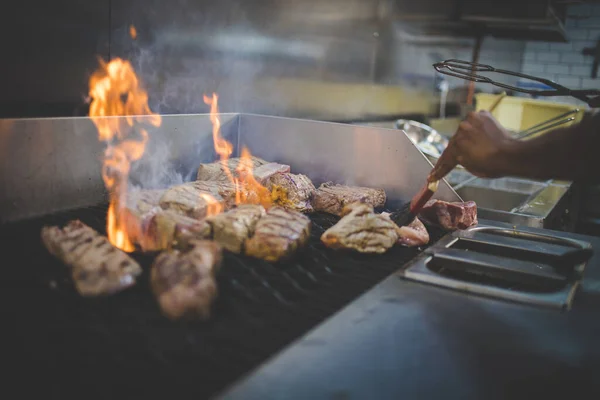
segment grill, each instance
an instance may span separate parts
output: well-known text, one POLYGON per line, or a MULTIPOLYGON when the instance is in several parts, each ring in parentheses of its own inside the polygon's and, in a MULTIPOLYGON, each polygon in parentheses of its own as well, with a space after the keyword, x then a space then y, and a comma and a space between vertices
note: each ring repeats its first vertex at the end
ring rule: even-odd
MULTIPOLYGON (((39 237, 41 227, 46 224, 63 224, 76 217, 104 234, 106 206, 77 209, 6 225, 2 228, 1 239, 7 246, 10 259, 15 260, 2 284, 4 293, 9 294, 20 337, 16 341, 26 345, 16 353, 17 359, 37 381, 46 378, 54 393, 89 393, 91 387, 96 395, 107 396, 130 393, 137 397, 144 393, 154 396, 159 392, 171 396, 176 392, 203 398, 214 394, 253 368, 419 254, 421 249, 396 247, 384 255, 364 255, 327 249, 319 240, 322 233, 337 221, 337 217, 324 214, 313 214, 311 239, 305 249, 289 262, 279 265, 226 253, 218 279, 220 295, 215 304, 213 318, 207 322, 191 321, 173 322, 162 316, 149 287, 148 278, 152 255, 133 254, 145 269, 136 286, 119 294, 102 298, 82 298, 76 293, 66 268, 46 252, 39 237)), ((429 227, 433 242, 443 236, 441 231, 429 227)))

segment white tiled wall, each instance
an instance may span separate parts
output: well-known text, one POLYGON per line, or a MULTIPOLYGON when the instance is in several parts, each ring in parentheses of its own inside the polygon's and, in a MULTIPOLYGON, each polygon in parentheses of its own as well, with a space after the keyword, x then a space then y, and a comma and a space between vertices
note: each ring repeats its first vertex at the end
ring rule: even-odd
POLYGON ((588 4, 569 6, 566 26, 569 43, 527 42, 523 56, 522 72, 528 74, 546 78, 573 89, 600 89, 600 77, 596 79, 591 79, 593 57, 582 55, 583 48, 594 47, 600 38, 600 4, 588 4))

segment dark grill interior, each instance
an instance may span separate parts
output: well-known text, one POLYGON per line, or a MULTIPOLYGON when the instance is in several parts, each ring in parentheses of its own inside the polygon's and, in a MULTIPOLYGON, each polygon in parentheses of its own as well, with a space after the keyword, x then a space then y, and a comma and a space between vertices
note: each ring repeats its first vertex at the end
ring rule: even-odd
MULTIPOLYGON (((104 234, 106 206, 100 206, 70 211, 3 226, 1 238, 9 262, 4 264, 2 283, 9 333, 15 334, 10 342, 11 371, 36 384, 20 386, 21 393, 42 389, 47 398, 79 394, 86 398, 93 397, 150 396, 183 394, 187 397, 204 398, 217 393, 396 270, 419 253, 420 249, 396 247, 384 255, 376 256, 329 250, 319 240, 321 233, 337 221, 337 217, 323 214, 312 215, 312 236, 306 249, 293 260, 283 265, 276 265, 227 253, 219 278, 220 295, 215 305, 212 319, 208 322, 174 322, 162 317, 149 288, 148 269, 154 257, 140 254, 134 255, 146 270, 136 286, 119 294, 101 298, 82 298, 75 292, 65 267, 47 253, 40 240, 40 228, 46 224, 63 224, 76 217, 104 234)), ((438 230, 428 227, 433 244, 444 234, 438 230)))

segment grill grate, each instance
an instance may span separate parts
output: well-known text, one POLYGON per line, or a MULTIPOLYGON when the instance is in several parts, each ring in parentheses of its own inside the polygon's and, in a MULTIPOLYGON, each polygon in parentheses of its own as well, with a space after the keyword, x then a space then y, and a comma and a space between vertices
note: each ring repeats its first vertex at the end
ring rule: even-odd
MULTIPOLYGON (((75 292, 65 267, 46 252, 38 238, 42 225, 61 224, 77 218, 104 233, 106 206, 73 210, 3 226, 0 235, 11 263, 5 266, 0 288, 10 301, 7 315, 14 318, 15 328, 14 370, 45 382, 48 393, 57 395, 78 394, 105 396, 174 394, 178 392, 201 399, 213 395, 243 375, 406 263, 419 253, 420 249, 396 247, 384 255, 364 255, 326 249, 319 240, 322 233, 338 220, 334 215, 318 214, 312 216, 312 233, 308 246, 290 262, 277 265, 227 253, 218 278, 220 295, 215 304, 213 317, 209 322, 183 321, 174 322, 162 317, 149 288, 148 269, 154 257, 141 254, 133 255, 145 269, 136 286, 119 294, 102 298, 82 298, 75 292)), ((433 243, 444 234, 428 227, 433 243)))

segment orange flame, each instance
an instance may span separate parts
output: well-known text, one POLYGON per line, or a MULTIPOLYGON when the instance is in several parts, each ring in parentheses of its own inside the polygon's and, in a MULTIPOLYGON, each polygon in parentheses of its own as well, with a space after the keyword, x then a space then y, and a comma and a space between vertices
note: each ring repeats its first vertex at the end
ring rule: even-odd
POLYGON ((208 217, 219 214, 223 212, 223 205, 217 201, 214 197, 209 194, 205 193, 200 193, 201 198, 208 204, 206 216, 208 217))
POLYGON ((89 116, 97 128, 100 140, 108 144, 104 154, 102 174, 105 185, 109 193, 110 201, 107 219, 107 234, 111 243, 122 250, 130 252, 134 250, 133 242, 139 233, 131 231, 136 229, 131 226, 124 211, 125 207, 129 174, 131 162, 138 160, 143 155, 148 137, 148 132, 137 124, 141 122, 160 127, 162 117, 151 112, 147 103, 148 95, 141 85, 130 63, 118 58, 106 63, 101 61, 99 70, 92 75, 89 82, 91 102, 89 116), (114 118, 119 116, 125 116, 125 118, 114 118))
POLYGON ((135 40, 137 37, 137 31, 134 25, 130 25, 129 30, 129 31, 131 38, 135 40))
POLYGON ((263 186, 254 178, 253 171, 253 166, 250 151, 245 147, 243 148, 239 163, 236 169, 237 175, 235 178, 229 167, 228 161, 233 151, 233 145, 221 136, 221 124, 218 105, 218 95, 214 92, 211 97, 204 95, 204 102, 210 106, 210 119, 213 126, 213 140, 215 151, 220 158, 223 170, 229 179, 234 185, 236 192, 235 200, 236 205, 245 204, 260 204, 266 207, 271 206, 271 194, 269 190, 263 186))

